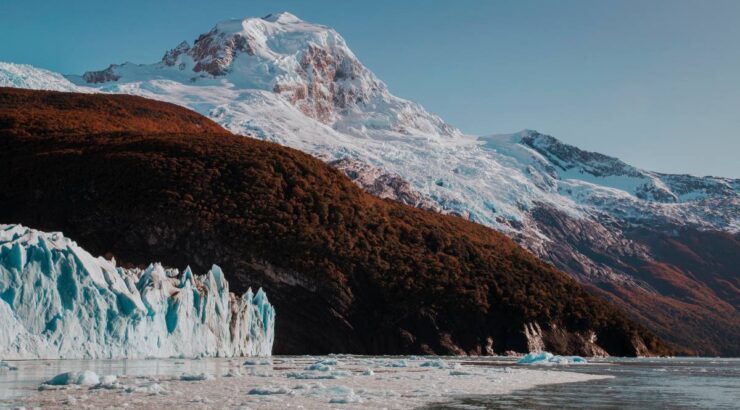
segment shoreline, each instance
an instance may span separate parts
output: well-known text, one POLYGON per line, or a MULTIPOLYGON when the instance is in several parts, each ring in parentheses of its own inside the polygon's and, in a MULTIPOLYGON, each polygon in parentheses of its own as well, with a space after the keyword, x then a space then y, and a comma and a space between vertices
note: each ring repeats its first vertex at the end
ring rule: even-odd
MULTIPOLYGON (((22 396, 0 400, 0 407, 18 406, 51 408, 106 407, 161 408, 165 406, 184 406, 199 408, 267 408, 302 406, 309 409, 318 408, 376 407, 405 408, 450 402, 464 396, 505 394, 538 386, 605 379, 611 377, 559 370, 555 371, 542 367, 507 365, 502 361, 493 361, 487 366, 480 366, 480 358, 458 358, 330 356, 283 356, 270 358, 125 360, 115 361, 56 361, 56 366, 47 366, 40 361, 26 362, 37 366, 37 377, 42 375, 40 366, 50 367, 45 373, 50 374, 58 370, 69 371, 98 366, 101 377, 108 374, 104 370, 121 370, 128 375, 117 375, 116 382, 103 386, 50 386, 40 391, 29 383, 22 396)), ((567 367, 576 369, 581 365, 567 367)))

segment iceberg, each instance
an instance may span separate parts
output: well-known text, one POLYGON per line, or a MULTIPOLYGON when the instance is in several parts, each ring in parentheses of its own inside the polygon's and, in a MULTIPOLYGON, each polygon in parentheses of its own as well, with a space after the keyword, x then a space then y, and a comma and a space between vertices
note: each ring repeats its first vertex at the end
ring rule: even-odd
POLYGON ((215 264, 206 275, 195 275, 188 267, 182 272, 153 263, 145 269, 117 267, 115 262, 101 257, 96 258, 59 232, 46 233, 18 225, 0 225, 0 324, 0 358, 6 359, 198 357, 203 356, 270 356, 274 339, 275 311, 263 290, 259 289, 255 295, 250 288, 241 298, 229 292, 229 286, 221 269, 215 264))
POLYGON ((587 363, 587 360, 579 356, 564 356, 554 355, 548 352, 530 352, 517 361, 518 364, 531 365, 547 365, 570 364, 580 364, 587 363))
POLYGON ((44 385, 54 386, 75 385, 92 386, 100 383, 100 377, 94 372, 87 370, 80 372, 67 372, 59 374, 45 382, 44 385))

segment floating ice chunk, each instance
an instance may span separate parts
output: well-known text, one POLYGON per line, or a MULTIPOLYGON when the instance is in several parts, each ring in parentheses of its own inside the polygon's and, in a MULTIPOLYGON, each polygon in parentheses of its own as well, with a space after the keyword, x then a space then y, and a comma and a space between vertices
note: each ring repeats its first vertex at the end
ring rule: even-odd
POLYGON ((211 374, 205 373, 195 374, 183 373, 179 378, 179 380, 184 381, 200 381, 213 380, 214 378, 215 377, 211 374))
POLYGON ((443 369, 442 368, 447 368, 447 364, 444 360, 440 359, 432 359, 434 360, 429 360, 424 362, 420 364, 420 367, 431 367, 443 369))
POLYGON ((354 392, 350 392, 350 393, 342 396, 334 397, 330 399, 329 403, 336 404, 362 403, 363 399, 354 392))
POLYGON ((313 388, 323 388, 323 385, 322 385, 318 383, 311 384, 305 383, 300 383, 302 384, 298 384, 293 387, 293 390, 309 390, 313 388))
POLYGON ((193 403, 200 403, 207 404, 212 403, 212 400, 208 399, 207 397, 195 396, 188 402, 193 403))
POLYGON ((271 377, 272 373, 268 371, 261 371, 256 368, 252 367, 248 367, 248 375, 258 377, 271 377))
POLYGON ((91 386, 96 385, 100 383, 100 378, 96 373, 92 371, 87 370, 80 373, 77 379, 76 384, 86 386, 91 386))
POLYGON ((240 377, 244 375, 238 370, 240 369, 229 369, 229 371, 223 376, 226 377, 240 377))
POLYGON ((289 394, 290 392, 289 390, 283 387, 259 387, 248 390, 248 395, 274 395, 289 394))
POLYGON ((43 383, 44 385, 53 386, 62 386, 71 385, 90 386, 100 384, 99 376, 93 371, 86 370, 81 372, 67 372, 59 374, 48 380, 43 383))
POLYGON ((305 367, 305 370, 312 371, 316 371, 327 372, 333 370, 331 366, 320 363, 315 363, 305 367))
POLYGON ((366 376, 371 376, 375 374, 375 373, 372 369, 368 368, 366 368, 363 372, 362 374, 366 376))
POLYGON ((577 364, 587 363, 587 360, 579 356, 564 356, 554 355, 548 352, 531 352, 526 355, 517 361, 518 364, 535 365, 554 365, 577 364))
POLYGON ((267 359, 249 359, 243 362, 244 367, 245 366, 258 366, 271 365, 273 364, 271 360, 267 359))
POLYGON ((67 372, 58 374, 52 378, 42 383, 51 386, 58 386, 76 384, 76 381, 80 373, 74 372, 67 372))
POLYGON ((321 390, 320 394, 331 396, 329 403, 336 404, 342 404, 359 403, 363 402, 363 399, 355 393, 353 389, 349 387, 340 385, 327 388, 321 390))
POLYGON ((402 359, 398 360, 388 360, 380 362, 379 365, 381 367, 402 368, 408 367, 408 364, 406 360, 402 359))
POLYGON ((351 376, 351 373, 344 371, 318 372, 312 371, 308 371, 306 372, 291 372, 287 373, 286 377, 294 379, 303 380, 307 380, 314 379, 318 380, 323 379, 339 379, 343 377, 351 376))
POLYGON ((139 393, 155 395, 162 395, 167 394, 167 390, 162 386, 158 383, 154 382, 147 382, 149 383, 144 383, 137 386, 132 386, 128 387, 125 391, 129 393, 139 393))
POLYGON ((101 376, 100 381, 97 385, 93 386, 94 389, 110 389, 110 390, 122 388, 123 387, 118 381, 117 376, 113 375, 106 375, 102 377, 101 376))
POLYGON ((304 368, 304 370, 313 371, 318 371, 325 372, 332 371, 333 369, 332 365, 336 365, 337 361, 333 359, 327 359, 325 360, 321 360, 314 363, 304 368))
POLYGON ((323 359, 316 362, 316 363, 320 363, 322 364, 335 366, 339 365, 339 362, 334 358, 331 358, 327 359, 323 359))
POLYGON ((15 371, 19 369, 15 366, 8 363, 4 361, 0 361, 0 371, 15 371))

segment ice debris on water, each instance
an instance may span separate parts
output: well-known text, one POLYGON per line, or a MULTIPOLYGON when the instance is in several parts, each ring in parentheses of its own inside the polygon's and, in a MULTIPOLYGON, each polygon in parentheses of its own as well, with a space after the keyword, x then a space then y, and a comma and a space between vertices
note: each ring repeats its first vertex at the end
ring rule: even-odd
POLYGON ((440 359, 432 359, 434 360, 429 360, 421 363, 419 367, 429 367, 438 368, 442 369, 447 367, 447 363, 444 360, 440 359))
POLYGON ((4 361, 0 361, 0 371, 15 371, 19 369, 15 366, 8 363, 4 361))
POLYGON ((43 384, 51 386, 80 385, 81 386, 92 386, 100 383, 100 378, 95 372, 87 370, 80 372, 67 372, 59 374, 44 382, 43 384))
POLYGON ((271 365, 273 364, 271 360, 267 359, 248 359, 242 363, 245 366, 264 366, 271 365))
POLYGON ((96 258, 60 233, 47 233, 16 225, 0 225, 0 324, 0 357, 9 359, 70 358, 113 358, 235 356, 270 356, 274 337, 275 312, 261 288, 255 295, 250 289, 240 298, 231 294, 222 270, 216 265, 205 275, 197 276, 188 268, 182 273, 155 263, 144 269, 125 269, 101 257, 96 258))
POLYGON ((354 392, 349 393, 344 395, 331 398, 329 402, 333 404, 341 404, 362 403, 363 399, 354 392))
POLYGON ((283 387, 256 387, 258 388, 253 388, 248 391, 248 395, 276 395, 289 394, 290 392, 289 390, 283 387))
POLYGON ((117 375, 106 375, 101 377, 100 378, 100 382, 96 385, 92 387, 95 389, 118 389, 123 387, 118 381, 117 375))
POLYGON ((406 359, 390 360, 386 360, 383 359, 379 360, 371 360, 370 362, 376 367, 404 368, 408 367, 408 363, 406 359))
POLYGON ((580 364, 587 363, 587 360, 579 356, 564 356, 554 355, 548 352, 531 352, 526 355, 517 361, 518 364, 533 365, 553 365, 576 364, 580 364))
POLYGON ((225 376, 223 377, 242 377, 243 375, 239 369, 229 369, 227 373, 223 375, 225 376))
POLYGON ((341 404, 362 403, 363 399, 355 393, 353 389, 349 387, 341 385, 323 389, 322 393, 331 396, 329 403, 336 404, 341 404))
POLYGON ((167 390, 157 382, 149 382, 134 386, 129 386, 124 390, 128 393, 140 393, 154 395, 163 395, 168 394, 167 390))
POLYGON ((179 380, 184 381, 200 381, 213 380, 215 377, 211 374, 205 373, 193 374, 185 373, 181 375, 180 374, 179 380))
POLYGON ((332 371, 334 366, 338 365, 337 360, 333 359, 323 359, 325 360, 320 360, 304 368, 304 370, 312 371, 316 371, 327 372, 332 371))
POLYGON ((302 372, 291 372, 287 373, 286 377, 294 379, 303 380, 307 380, 314 379, 318 380, 325 379, 339 379, 345 377, 351 376, 351 373, 347 371, 341 371, 333 370, 335 371, 325 372, 310 371, 302 372))

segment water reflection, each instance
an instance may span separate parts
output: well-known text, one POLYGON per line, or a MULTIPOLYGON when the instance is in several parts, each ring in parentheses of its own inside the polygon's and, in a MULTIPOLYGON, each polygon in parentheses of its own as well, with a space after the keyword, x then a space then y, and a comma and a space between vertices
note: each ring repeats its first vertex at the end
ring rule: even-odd
POLYGON ((594 365, 559 367, 552 370, 565 370, 604 375, 611 375, 615 378, 581 383, 544 386, 516 392, 511 395, 461 398, 452 403, 429 406, 430 409, 472 408, 487 409, 540 409, 557 408, 612 409, 632 408, 639 409, 740 409, 740 359, 692 358, 652 359, 620 359, 593 360, 594 365))

